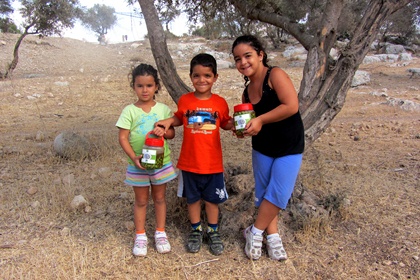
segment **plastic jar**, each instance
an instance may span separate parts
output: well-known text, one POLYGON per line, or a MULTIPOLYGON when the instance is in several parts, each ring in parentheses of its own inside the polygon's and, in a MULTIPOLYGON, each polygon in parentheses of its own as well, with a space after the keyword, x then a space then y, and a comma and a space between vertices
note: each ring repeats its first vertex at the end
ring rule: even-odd
POLYGON ((162 168, 163 164, 164 156, 164 141, 163 137, 157 138, 155 138, 149 137, 151 133, 150 131, 146 136, 145 144, 143 146, 142 152, 141 165, 146 169, 158 169, 162 168))
POLYGON ((253 105, 250 103, 245 103, 234 106, 234 112, 233 116, 234 118, 235 132, 238 137, 243 137, 243 132, 245 131, 245 127, 249 121, 253 118, 255 118, 255 112, 253 109, 253 105))

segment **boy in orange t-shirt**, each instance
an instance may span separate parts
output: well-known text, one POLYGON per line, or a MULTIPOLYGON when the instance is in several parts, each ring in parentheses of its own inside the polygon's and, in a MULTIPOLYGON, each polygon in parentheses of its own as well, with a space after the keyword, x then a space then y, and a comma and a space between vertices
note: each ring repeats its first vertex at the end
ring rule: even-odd
POLYGON ((218 95, 212 93, 212 87, 218 77, 216 59, 211 55, 202 53, 195 56, 190 62, 190 77, 195 91, 184 94, 179 100, 178 109, 172 118, 159 121, 155 125, 165 126, 165 131, 172 126, 179 126, 183 125, 184 129, 181 151, 177 166, 181 172, 179 179, 182 180, 183 194, 187 199, 189 217, 191 224, 191 231, 189 235, 187 246, 189 252, 195 253, 200 250, 203 237, 203 232, 201 224, 201 200, 204 201, 208 225, 206 234, 211 252, 215 255, 219 255, 225 250, 218 230, 219 204, 223 202, 228 198, 224 182, 222 152, 219 128, 230 130, 233 126, 233 120, 229 115, 229 110, 226 100, 218 95))

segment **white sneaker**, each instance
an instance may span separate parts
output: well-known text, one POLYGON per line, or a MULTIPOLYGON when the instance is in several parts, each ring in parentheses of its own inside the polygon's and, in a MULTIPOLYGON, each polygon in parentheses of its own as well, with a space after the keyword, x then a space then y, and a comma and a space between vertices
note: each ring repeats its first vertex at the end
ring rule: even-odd
POLYGON ((167 234, 155 234, 155 243, 157 251, 162 254, 167 253, 171 251, 171 247, 166 235, 167 234))
POLYGON ((278 234, 268 239, 266 245, 268 253, 270 258, 274 260, 285 260, 288 258, 285 250, 283 246, 282 241, 279 235, 278 234))
POLYGON ((146 256, 147 252, 147 245, 148 241, 146 236, 137 236, 134 243, 133 251, 133 255, 138 256, 146 256))
POLYGON ((245 253, 246 254, 248 258, 255 260, 259 259, 261 256, 261 249, 262 245, 263 237, 264 236, 256 234, 254 235, 251 231, 251 226, 244 230, 244 236, 246 240, 245 253))

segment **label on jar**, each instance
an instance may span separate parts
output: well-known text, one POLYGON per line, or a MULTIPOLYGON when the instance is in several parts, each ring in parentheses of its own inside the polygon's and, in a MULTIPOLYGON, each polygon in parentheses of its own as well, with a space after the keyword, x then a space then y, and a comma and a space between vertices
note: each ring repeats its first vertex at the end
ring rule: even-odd
POLYGON ((235 128, 236 130, 245 129, 246 124, 252 119, 252 115, 249 113, 245 113, 247 114, 242 114, 234 116, 235 126, 235 128))
POLYGON ((152 149, 143 149, 142 152, 143 156, 141 160, 142 163, 153 164, 157 163, 156 162, 157 156, 157 151, 152 149))

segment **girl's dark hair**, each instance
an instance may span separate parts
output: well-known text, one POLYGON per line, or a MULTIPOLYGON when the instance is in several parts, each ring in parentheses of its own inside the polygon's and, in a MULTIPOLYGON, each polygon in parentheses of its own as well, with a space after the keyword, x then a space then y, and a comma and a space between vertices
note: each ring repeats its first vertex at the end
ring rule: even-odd
POLYGON ((130 87, 134 89, 135 78, 138 76, 151 76, 153 77, 155 82, 158 87, 158 91, 161 88, 159 76, 158 78, 158 71, 152 66, 148 64, 144 64, 142 63, 133 69, 130 75, 131 77, 130 87))
POLYGON ((205 53, 201 53, 192 58, 192 59, 190 63, 190 75, 191 75, 195 66, 200 65, 204 67, 208 67, 211 68, 213 74, 216 75, 217 75, 217 63, 215 59, 212 55, 205 53))
MULTIPOLYGON (((236 38, 232 45, 232 51, 231 49, 232 55, 235 47, 240 44, 246 44, 250 46, 256 51, 258 55, 262 52, 263 54, 263 58, 262 62, 265 67, 270 67, 268 64, 268 57, 262 42, 256 37, 252 35, 243 35, 241 36, 236 38)), ((245 82, 245 86, 249 80, 248 77, 244 76, 245 82)))

